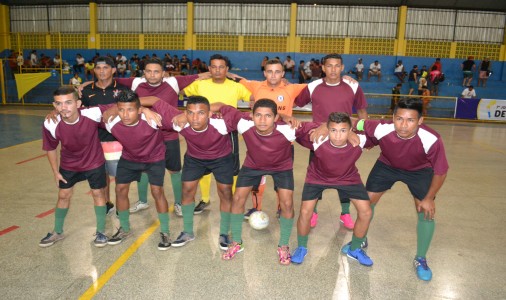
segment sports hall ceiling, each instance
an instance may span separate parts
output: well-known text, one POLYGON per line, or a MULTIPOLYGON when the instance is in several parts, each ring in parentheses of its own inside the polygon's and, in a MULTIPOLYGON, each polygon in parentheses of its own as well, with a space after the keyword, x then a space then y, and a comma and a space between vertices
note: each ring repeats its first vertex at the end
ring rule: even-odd
MULTIPOLYGON (((478 1, 474 0, 407 0, 258 0, 254 1, 244 0, 194 0, 193 3, 251 3, 274 4, 289 4, 293 2, 300 4, 337 5, 345 5, 384 6, 398 6, 405 5, 409 7, 424 8, 457 9, 472 10, 482 10, 506 12, 506 0, 482 0, 478 1)), ((130 3, 185 3, 189 1, 165 0, 150 0, 146 1, 134 0, 93 1, 70 0, 0 0, 0 3, 8 5, 52 5, 87 4, 90 2, 109 4, 130 3)))

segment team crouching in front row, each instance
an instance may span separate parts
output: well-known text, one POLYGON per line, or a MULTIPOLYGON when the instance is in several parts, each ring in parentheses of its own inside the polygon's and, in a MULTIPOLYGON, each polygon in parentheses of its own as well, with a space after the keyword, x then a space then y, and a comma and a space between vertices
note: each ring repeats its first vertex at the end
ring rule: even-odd
POLYGON ((130 236, 128 189, 131 182, 140 180, 142 172, 148 176, 160 223, 160 235, 159 250, 183 246, 196 239, 193 226, 196 192, 199 180, 204 175, 214 173, 220 204, 220 233, 218 240, 223 260, 230 260, 245 249, 242 237, 242 228, 246 200, 253 187, 258 185, 264 175, 271 175, 279 197, 280 213, 280 234, 277 251, 280 264, 302 264, 308 252, 308 241, 311 217, 316 204, 325 189, 337 189, 340 198, 350 198, 357 211, 357 217, 351 241, 341 249, 342 253, 366 266, 373 266, 373 261, 364 250, 368 245, 367 232, 374 213, 374 207, 385 192, 397 181, 405 182, 413 196, 418 215, 417 236, 417 252, 414 262, 417 275, 421 280, 430 280, 433 274, 427 264, 426 256, 435 228, 435 197, 444 182, 448 168, 443 143, 436 132, 423 124, 422 103, 417 99, 401 99, 394 111, 392 121, 354 120, 347 113, 331 112, 327 120, 328 136, 311 141, 311 134, 321 123, 303 122, 277 114, 277 107, 274 101, 266 99, 256 100, 251 113, 244 113, 230 106, 219 103, 210 104, 206 98, 198 96, 190 97, 184 113, 162 101, 141 104, 151 106, 151 110, 141 106, 138 95, 131 91, 119 91, 117 103, 83 109, 73 87, 61 87, 54 92, 54 106, 58 114, 57 121, 45 120, 43 127, 43 148, 48 154, 49 161, 59 188, 54 230, 39 242, 40 247, 47 247, 64 238, 63 225, 70 203, 73 187, 79 181, 88 180, 94 201, 97 226, 94 243, 98 247, 118 244, 130 236), (165 147, 160 129, 177 131, 186 139, 187 147, 181 177, 183 194, 182 199, 183 231, 174 241, 170 240, 168 205, 163 188, 165 169, 165 147), (109 238, 105 233, 106 206, 105 196, 106 176, 105 161, 97 132, 99 127, 106 128, 124 147, 116 172, 116 199, 120 228, 109 238), (306 173, 299 216, 297 222, 297 247, 292 254, 288 246, 294 219, 293 193, 294 189, 293 160, 293 141, 314 152, 306 173), (241 133, 247 148, 247 154, 237 179, 236 190, 232 193, 234 170, 229 133, 235 131, 241 133), (381 153, 364 186, 355 163, 362 154, 362 148, 381 147, 381 153), (103 124, 102 115, 118 114, 103 124), (59 165, 56 150, 60 143, 61 149, 59 165))

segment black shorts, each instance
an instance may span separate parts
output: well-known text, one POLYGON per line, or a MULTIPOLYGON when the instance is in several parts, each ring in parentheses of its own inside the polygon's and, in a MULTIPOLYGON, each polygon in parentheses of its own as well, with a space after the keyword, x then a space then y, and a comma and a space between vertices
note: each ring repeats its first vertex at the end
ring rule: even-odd
POLYGON ((149 182, 152 185, 159 186, 163 186, 164 181, 165 169, 165 161, 163 160, 157 162, 149 163, 142 163, 129 161, 122 158, 120 158, 117 169, 116 184, 125 184, 130 183, 133 181, 140 181, 142 172, 147 173, 149 182))
POLYGON ((106 187, 106 174, 105 163, 99 167, 86 171, 79 172, 65 170, 60 167, 59 171, 62 176, 67 182, 59 181, 59 189, 68 189, 74 186, 78 182, 82 181, 87 180, 91 189, 100 189, 106 187))
POLYGON ((239 148, 239 144, 238 133, 237 131, 234 131, 229 134, 232 144, 233 165, 234 171, 233 175, 236 176, 239 174, 240 168, 239 148))
POLYGON ((273 179, 274 184, 277 188, 290 190, 294 191, 294 184, 293 169, 284 171, 280 171, 258 170, 242 166, 236 183, 236 187, 252 187, 258 184, 264 175, 271 175, 273 179))
POLYGON ((179 139, 175 140, 171 140, 167 141, 164 142, 166 148, 165 157, 165 167, 168 171, 177 172, 181 171, 181 165, 180 144, 179 139))
POLYGON ((407 171, 391 167, 378 160, 372 169, 367 180, 366 187, 367 191, 379 193, 379 192, 383 192, 391 188, 395 182, 400 181, 406 184, 414 197, 420 200, 424 199, 430 187, 434 173, 432 168, 426 168, 414 171, 407 171))
POLYGON ((194 181, 199 179, 208 174, 213 173, 216 181, 222 184, 232 184, 233 182, 234 171, 233 166, 233 154, 230 154, 224 157, 210 160, 204 160, 195 158, 188 155, 184 155, 184 162, 181 179, 183 181, 194 181))
POLYGON ((349 199, 364 200, 368 201, 369 199, 367 192, 363 184, 347 185, 321 185, 317 184, 305 183, 302 194, 302 201, 307 201, 311 200, 322 199, 322 194, 324 190, 329 189, 334 189, 338 191, 339 197, 341 199, 349 199))
MULTIPOLYGON (((253 191, 256 191, 257 192, 259 188, 261 182, 261 178, 258 183, 253 186, 253 191)), ((294 162, 294 146, 292 143, 291 147, 292 163, 294 162)), ((277 191, 277 187, 275 185, 273 189, 277 191)))

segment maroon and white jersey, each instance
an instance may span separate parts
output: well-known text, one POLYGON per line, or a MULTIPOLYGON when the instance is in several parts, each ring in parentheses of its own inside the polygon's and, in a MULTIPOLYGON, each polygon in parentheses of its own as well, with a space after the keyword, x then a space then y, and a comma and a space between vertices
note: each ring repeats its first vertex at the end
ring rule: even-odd
POLYGON ((413 171, 431 167, 436 175, 441 175, 446 174, 449 167, 446 157, 444 146, 439 134, 435 131, 424 124, 420 125, 418 131, 412 138, 406 139, 400 138, 397 134, 392 121, 367 120, 364 124, 364 132, 372 141, 374 145, 379 145, 381 149, 381 153, 378 159, 382 162, 392 167, 408 171, 413 171))
MULTIPOLYGON (((136 92, 139 97, 154 96, 176 108, 178 107, 179 92, 198 78, 198 75, 189 75, 187 76, 179 76, 164 78, 160 85, 154 86, 150 85, 145 78, 136 77, 132 78, 118 78, 117 82, 122 85, 126 86, 136 92)), ((178 134, 173 130, 169 130, 163 129, 162 133, 165 141, 174 140, 178 140, 178 134)))
POLYGON ((174 130, 178 131, 186 140, 187 146, 187 150, 186 154, 194 158, 206 160, 221 158, 226 156, 232 153, 232 145, 229 133, 236 130, 237 117, 233 112, 234 108, 230 106, 224 106, 219 110, 222 114, 222 118, 218 118, 214 116, 210 118, 207 128, 201 131, 195 131, 188 123, 183 129, 174 124, 174 130))
POLYGON ((334 146, 330 141, 328 136, 324 139, 318 142, 311 142, 309 138, 309 129, 301 138, 297 138, 298 143, 307 148, 314 151, 314 155, 308 166, 305 183, 324 185, 353 185, 362 183, 361 177, 355 164, 362 154, 363 148, 373 143, 367 141, 366 135, 358 134, 360 141, 359 146, 354 147, 349 143, 341 147, 334 146))
POLYGON ((142 113, 138 122, 134 125, 127 126, 122 123, 119 116, 105 124, 107 130, 122 144, 123 148, 121 157, 126 160, 141 163, 151 163, 163 160, 165 159, 165 146, 163 142, 163 137, 161 131, 154 122, 149 124, 142 113))
POLYGON ((60 115, 57 116, 57 124, 50 120, 44 122, 42 131, 43 141, 43 150, 47 151, 51 151, 56 149, 59 143, 61 143, 60 158, 60 167, 65 170, 79 172, 91 170, 99 167, 105 163, 105 159, 97 132, 101 121, 101 112, 99 108, 93 108, 80 111, 78 120, 72 124, 62 121, 60 115))
POLYGON ((302 90, 295 100, 295 106, 302 107, 312 102, 312 106, 313 122, 327 122, 329 114, 332 112, 344 112, 350 115, 353 113, 353 108, 358 109, 365 109, 367 106, 366 98, 360 86, 356 83, 343 79, 336 85, 328 85, 323 79, 319 79, 308 84, 306 88, 302 90))

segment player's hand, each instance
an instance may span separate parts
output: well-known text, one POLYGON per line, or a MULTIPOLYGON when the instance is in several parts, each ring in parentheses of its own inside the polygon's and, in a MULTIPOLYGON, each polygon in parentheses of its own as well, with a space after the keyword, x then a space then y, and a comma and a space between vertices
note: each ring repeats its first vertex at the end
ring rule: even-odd
POLYGON ((201 80, 210 79, 212 76, 210 72, 202 72, 204 73, 199 73, 198 75, 198 79, 196 80, 201 80))
POLYGON ((360 143, 360 139, 356 133, 352 131, 351 130, 348 136, 348 142, 354 147, 358 146, 360 143))
POLYGON ((424 219, 427 220, 433 220, 435 216, 435 203, 434 199, 431 199, 425 198, 417 204, 417 210, 419 213, 423 212, 424 214, 424 219))
POLYGON ((88 85, 93 83, 93 81, 88 81, 86 82, 85 82, 78 86, 77 89, 76 89, 80 99, 82 98, 82 90, 88 85))
POLYGON ((292 129, 297 128, 301 126, 301 121, 292 116, 288 116, 286 115, 280 114, 281 117, 284 122, 290 125, 292 129))
POLYGON ((116 105, 115 105, 111 107, 104 112, 103 111, 102 118, 104 123, 108 123, 111 119, 112 120, 118 116, 118 109, 116 105))
POLYGON ((67 184, 67 181, 65 180, 61 174, 61 172, 60 174, 59 172, 55 174, 55 179, 57 188, 59 188, 59 181, 62 181, 63 183, 67 184))
POLYGON ((147 108, 142 107, 141 112, 142 113, 143 113, 149 125, 150 124, 154 122, 158 127, 162 127, 162 116, 157 113, 147 108))
POLYGON ((56 124, 57 123, 57 119, 58 113, 56 109, 53 110, 46 115, 45 120, 47 121, 51 120, 52 121, 56 124))
POLYGON ((181 128, 184 128, 188 122, 185 113, 181 113, 173 118, 172 121, 173 124, 181 128))
POLYGON ((345 79, 349 81, 351 81, 352 84, 356 84, 359 82, 354 79, 354 78, 347 75, 345 75, 341 78, 345 79))
POLYGON ((317 142, 327 137, 328 135, 328 129, 325 123, 323 124, 322 124, 318 127, 310 131, 310 140, 313 142, 317 142))

